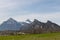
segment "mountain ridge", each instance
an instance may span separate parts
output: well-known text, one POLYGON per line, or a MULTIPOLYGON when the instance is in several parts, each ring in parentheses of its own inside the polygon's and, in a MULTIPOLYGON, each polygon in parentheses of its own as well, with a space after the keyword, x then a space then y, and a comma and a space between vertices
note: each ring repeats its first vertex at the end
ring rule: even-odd
POLYGON ((12 18, 11 18, 9 19, 8 20, 3 22, 0 26, 0 31, 4 30, 2 31, 7 30, 17 30, 21 32, 28 33, 42 33, 55 32, 60 32, 60 26, 55 23, 52 22, 48 20, 46 23, 42 22, 38 21, 40 20, 34 19, 34 21, 32 23, 30 20, 26 20, 31 23, 21 22, 20 23, 18 22, 12 18))

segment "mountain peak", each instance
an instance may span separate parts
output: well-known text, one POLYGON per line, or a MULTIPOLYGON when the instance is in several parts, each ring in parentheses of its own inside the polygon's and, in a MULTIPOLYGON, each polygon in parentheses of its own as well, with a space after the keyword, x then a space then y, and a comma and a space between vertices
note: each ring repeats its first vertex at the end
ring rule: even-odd
POLYGON ((39 21, 36 19, 34 19, 34 21, 39 21))
POLYGON ((27 23, 31 23, 32 21, 31 22, 28 18, 26 21, 27 23))
POLYGON ((48 20, 47 23, 52 23, 52 22, 48 20))
POLYGON ((13 18, 9 18, 8 21, 13 21, 14 19, 13 18))
POLYGON ((34 22, 42 23, 39 21, 40 20, 35 19, 34 18, 34 22))
POLYGON ((36 25, 37 24, 42 24, 42 22, 38 21, 40 20, 34 19, 35 20, 31 23, 36 25))
POLYGON ((17 21, 12 18, 10 18, 6 21, 8 25, 9 24, 13 24, 17 22, 17 21))
POLYGON ((0 30, 20 30, 21 24, 12 18, 7 19, 9 20, 3 22, 0 26, 0 30))

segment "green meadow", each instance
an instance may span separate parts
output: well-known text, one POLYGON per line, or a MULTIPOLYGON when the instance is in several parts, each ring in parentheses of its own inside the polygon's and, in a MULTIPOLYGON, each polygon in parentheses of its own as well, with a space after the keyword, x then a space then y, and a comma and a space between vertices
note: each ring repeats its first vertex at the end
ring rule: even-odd
POLYGON ((31 34, 19 35, 14 35, 12 36, 13 35, 5 36, 0 36, 0 40, 60 40, 60 33, 47 33, 45 34, 31 34))

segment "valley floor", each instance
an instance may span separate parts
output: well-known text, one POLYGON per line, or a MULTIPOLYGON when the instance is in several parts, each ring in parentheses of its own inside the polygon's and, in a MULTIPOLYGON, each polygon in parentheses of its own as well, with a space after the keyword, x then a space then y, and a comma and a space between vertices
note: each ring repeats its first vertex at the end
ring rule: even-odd
POLYGON ((10 36, 12 35, 8 36, 0 36, 0 40, 60 40, 60 33, 49 33, 47 34, 28 34, 22 35, 18 35, 10 36))

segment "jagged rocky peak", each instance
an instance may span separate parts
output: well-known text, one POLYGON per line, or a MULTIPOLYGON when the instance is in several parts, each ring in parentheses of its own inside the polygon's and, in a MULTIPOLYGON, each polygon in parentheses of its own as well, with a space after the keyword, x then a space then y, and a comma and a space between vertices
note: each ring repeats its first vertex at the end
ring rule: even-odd
POLYGON ((9 18, 8 21, 15 21, 13 18, 9 18))
POLYGON ((21 24, 12 18, 9 18, 9 19, 3 22, 0 26, 0 30, 4 30, 2 31, 7 30, 20 30, 21 24))
POLYGON ((18 22, 12 18, 10 18, 6 21, 4 21, 8 23, 6 24, 13 24, 18 22))
POLYGON ((28 18, 26 21, 31 22, 28 18))
POLYGON ((43 23, 43 22, 38 21, 40 20, 34 19, 35 20, 31 23, 34 25, 39 25, 43 23))
POLYGON ((40 20, 34 19, 34 21, 32 22, 39 23, 43 23, 39 21, 40 20))
POLYGON ((28 19, 25 21, 28 23, 32 23, 32 21, 28 19))
POLYGON ((47 22, 48 23, 52 23, 49 19, 47 22))
POLYGON ((34 22, 41 22, 36 19, 34 19, 34 22))

